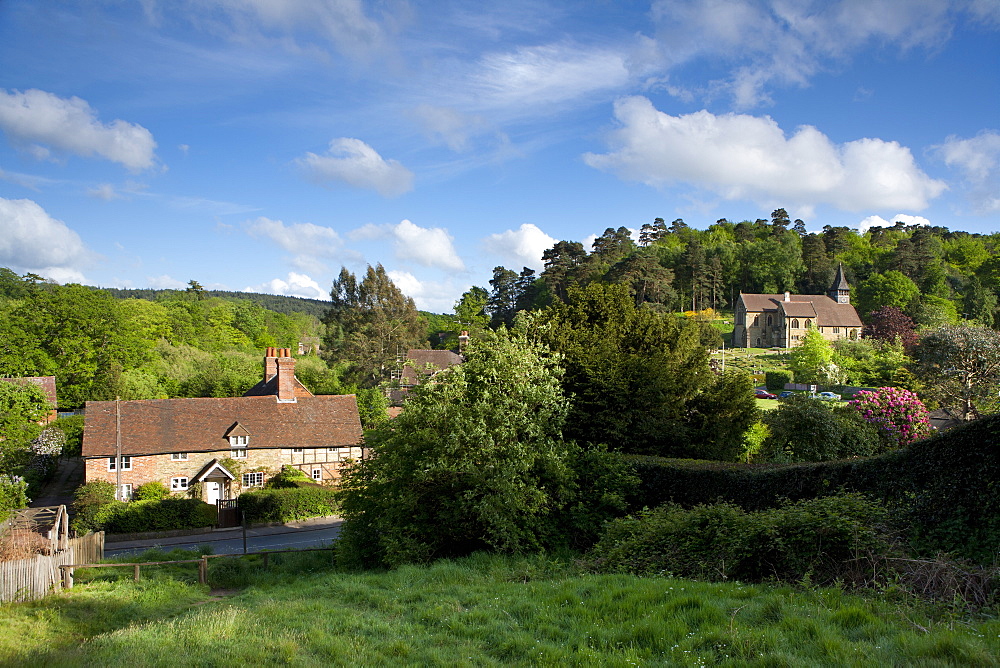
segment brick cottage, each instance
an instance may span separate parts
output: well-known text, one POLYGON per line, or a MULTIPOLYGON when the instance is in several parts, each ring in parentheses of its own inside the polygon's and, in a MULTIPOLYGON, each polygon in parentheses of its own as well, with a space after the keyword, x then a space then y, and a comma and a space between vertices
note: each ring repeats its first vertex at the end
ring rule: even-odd
POLYGON ((120 498, 129 499, 138 485, 157 480, 176 493, 190 493, 210 503, 236 497, 243 490, 261 486, 284 466, 296 467, 319 484, 337 480, 345 463, 363 457, 362 432, 355 395, 314 396, 294 375, 295 361, 287 349, 269 348, 264 359, 264 379, 242 397, 87 402, 82 453, 85 461, 86 481, 104 480, 116 484, 120 498))

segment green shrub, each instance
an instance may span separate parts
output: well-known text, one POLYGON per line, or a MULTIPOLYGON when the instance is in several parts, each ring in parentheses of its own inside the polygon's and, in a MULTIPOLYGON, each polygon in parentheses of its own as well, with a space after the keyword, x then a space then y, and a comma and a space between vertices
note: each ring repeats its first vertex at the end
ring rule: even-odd
POLYGON ((858 417, 856 411, 835 409, 823 402, 804 396, 793 396, 780 403, 778 408, 765 414, 764 421, 770 431, 770 435, 764 442, 758 456, 767 460, 780 461, 825 461, 856 456, 868 456, 885 449, 875 426, 858 417))
POLYGON ((336 491, 331 488, 314 485, 306 487, 254 490, 243 493, 239 498, 239 506, 246 522, 285 522, 315 517, 335 515, 338 509, 335 498, 336 491))
POLYGON ((27 483, 21 478, 5 474, 0 474, 0 522, 6 519, 9 515, 11 511, 27 507, 29 500, 27 496, 27 483))
POLYGON ((765 372, 765 386, 769 392, 776 393, 783 391, 785 389, 785 385, 792 382, 792 372, 784 370, 774 370, 765 372))
POLYGON ((72 416, 59 418, 52 422, 50 426, 59 429, 65 434, 66 440, 63 452, 64 456, 79 456, 81 452, 82 441, 85 419, 83 415, 74 415, 72 416))
POLYGON ((136 488, 134 495, 135 500, 140 501, 159 500, 164 499, 170 496, 170 491, 162 482, 156 481, 152 481, 141 485, 136 488))
POLYGON ((994 482, 1000 479, 1000 414, 975 421, 941 435, 916 442, 907 447, 870 458, 828 462, 788 464, 740 464, 645 457, 629 458, 642 483, 630 503, 632 510, 673 501, 687 507, 724 500, 749 511, 776 507, 786 498, 794 501, 828 496, 840 489, 860 492, 885 504, 901 527, 913 550, 930 555, 940 551, 991 564, 1000 549, 1000 486, 994 482))
POLYGON ((96 480, 78 487, 74 495, 74 501, 72 505, 74 513, 72 528, 79 533, 84 533, 101 530, 96 520, 97 513, 105 506, 115 501, 116 489, 113 483, 106 481, 96 480))
POLYGON ((111 533, 132 533, 201 528, 215 525, 217 521, 217 511, 215 506, 194 499, 176 498, 169 498, 161 500, 140 501, 128 502, 114 501, 100 508, 94 519, 99 528, 111 533))
POLYGON ((656 574, 714 580, 733 579, 758 582, 772 579, 795 582, 808 578, 816 583, 829 583, 862 574, 869 575, 859 558, 890 553, 891 548, 885 534, 886 510, 858 494, 839 494, 831 497, 786 504, 771 510, 747 512, 733 504, 721 503, 685 509, 675 504, 668 504, 636 516, 614 521, 589 556, 594 568, 601 571, 621 571, 647 575, 656 574))
POLYGON ((283 466, 280 472, 269 479, 265 485, 265 489, 275 489, 294 488, 302 486, 303 484, 316 485, 314 481, 302 471, 297 468, 289 466, 283 466))

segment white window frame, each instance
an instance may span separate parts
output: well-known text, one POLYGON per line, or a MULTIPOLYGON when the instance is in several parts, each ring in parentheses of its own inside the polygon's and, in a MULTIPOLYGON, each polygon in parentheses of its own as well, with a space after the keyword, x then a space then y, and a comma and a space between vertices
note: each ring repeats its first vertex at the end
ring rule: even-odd
POLYGON ((248 449, 240 447, 242 448, 235 448, 231 450, 232 457, 235 459, 246 459, 248 454, 248 449))
POLYGON ((118 499, 122 501, 128 501, 132 499, 133 491, 133 485, 130 483, 122 483, 119 488, 118 493, 118 499))
MULTIPOLYGON (((132 469, 131 456, 123 455, 121 457, 121 464, 120 471, 131 471, 132 469)), ((112 472, 117 470, 116 465, 116 457, 109 457, 107 465, 108 466, 107 470, 112 472)))
POLYGON ((182 477, 171 477, 171 491, 187 491, 189 478, 183 475, 182 477))
POLYGON ((313 467, 312 469, 311 476, 313 480, 320 481, 322 480, 322 467, 313 467))
POLYGON ((264 482, 264 471, 253 472, 243 473, 241 481, 243 487, 254 487, 263 486, 264 482))
POLYGON ((232 448, 246 448, 248 445, 248 435, 233 435, 229 437, 230 444, 232 448))
POLYGON ((171 453, 171 461, 188 461, 188 452, 181 452, 179 453, 171 453))

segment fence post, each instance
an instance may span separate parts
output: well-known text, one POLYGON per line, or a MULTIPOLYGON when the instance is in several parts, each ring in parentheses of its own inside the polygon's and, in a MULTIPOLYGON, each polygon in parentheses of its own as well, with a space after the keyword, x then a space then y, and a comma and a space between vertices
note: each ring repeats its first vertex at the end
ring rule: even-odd
POLYGON ((72 589, 74 584, 73 576, 74 570, 71 566, 60 566, 63 576, 63 589, 72 589))
POLYGON ((134 581, 139 583, 140 579, 140 564, 136 563, 134 566, 134 581))
POLYGON ((208 561, 206 556, 202 556, 199 562, 198 567, 198 578, 199 584, 207 584, 207 573, 208 561))

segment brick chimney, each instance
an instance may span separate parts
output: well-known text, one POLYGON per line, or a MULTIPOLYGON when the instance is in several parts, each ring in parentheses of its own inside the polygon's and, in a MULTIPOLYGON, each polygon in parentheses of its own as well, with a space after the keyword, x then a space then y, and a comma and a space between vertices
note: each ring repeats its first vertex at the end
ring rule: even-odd
POLYGON ((266 384, 277 372, 277 365, 276 360, 277 356, 275 347, 267 347, 264 360, 264 376, 263 380, 266 384))
POLYGON ((278 355, 275 359, 277 371, 277 400, 279 403, 286 402, 296 402, 294 369, 295 365, 295 360, 290 355, 290 349, 278 349, 278 355))

